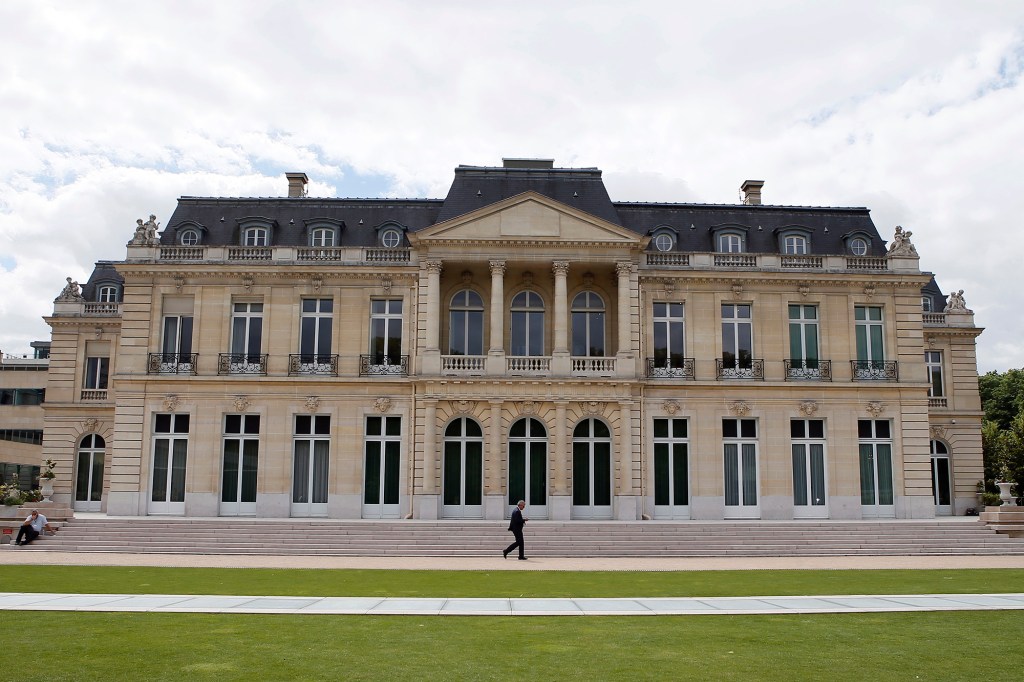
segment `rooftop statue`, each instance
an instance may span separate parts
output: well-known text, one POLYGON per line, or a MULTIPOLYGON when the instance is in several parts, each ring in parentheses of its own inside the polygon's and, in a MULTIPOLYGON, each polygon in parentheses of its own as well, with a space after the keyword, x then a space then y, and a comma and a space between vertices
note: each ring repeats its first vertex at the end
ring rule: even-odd
POLYGON ((80 287, 77 281, 73 281, 71 277, 66 278, 67 283, 55 300, 55 301, 72 302, 83 302, 84 300, 81 294, 80 287))
POLYGON ((973 311, 967 308, 964 299, 964 291, 962 289, 956 292, 953 292, 948 295, 948 301, 943 312, 948 313, 952 313, 973 314, 973 311))
POLYGON ((918 257, 918 253, 910 240, 912 232, 908 230, 905 231, 901 226, 897 225, 895 230, 894 238, 888 249, 888 255, 895 256, 918 257))
POLYGON ((129 246, 136 245, 147 246, 158 245, 159 241, 157 237, 157 232, 159 225, 154 214, 151 214, 148 221, 144 223, 142 219, 137 219, 137 224, 133 238, 128 244, 129 246))

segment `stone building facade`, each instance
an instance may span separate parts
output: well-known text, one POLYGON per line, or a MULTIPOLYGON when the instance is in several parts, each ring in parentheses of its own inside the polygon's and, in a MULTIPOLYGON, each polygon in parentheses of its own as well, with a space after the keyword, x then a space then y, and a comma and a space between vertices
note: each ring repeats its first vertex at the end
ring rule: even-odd
POLYGON ((505 518, 518 498, 527 501, 532 519, 927 518, 973 508, 982 462, 973 317, 959 292, 946 299, 920 263, 910 232, 898 228, 888 248, 864 208, 773 207, 760 203, 761 181, 743 183, 744 203, 736 205, 626 203, 610 200, 598 169, 556 169, 551 161, 509 159, 500 167, 459 166, 446 199, 344 199, 307 197, 303 173, 289 174, 288 198, 181 198, 166 226, 140 220, 122 261, 98 263, 80 298, 55 301, 43 451, 58 464, 56 499, 81 510, 133 515, 371 518, 505 518))

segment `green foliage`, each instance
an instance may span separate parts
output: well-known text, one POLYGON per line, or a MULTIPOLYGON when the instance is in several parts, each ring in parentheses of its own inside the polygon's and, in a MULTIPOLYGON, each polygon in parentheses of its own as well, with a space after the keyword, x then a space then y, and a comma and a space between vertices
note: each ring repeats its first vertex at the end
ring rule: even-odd
POLYGON ((997 492, 996 481, 1024 482, 1024 369, 1013 369, 1001 374, 993 371, 979 377, 979 386, 985 417, 982 430, 982 435, 985 469, 985 491, 992 493, 997 492))
POLYGON ((1024 369, 1012 369, 1002 374, 995 371, 989 372, 979 377, 979 389, 986 420, 993 421, 1002 429, 1009 429, 1011 423, 1024 409, 1024 369))
POLYGON ((10 484, 4 484, 0 485, 0 504, 8 506, 17 506, 26 503, 26 494, 19 489, 17 483, 10 484))

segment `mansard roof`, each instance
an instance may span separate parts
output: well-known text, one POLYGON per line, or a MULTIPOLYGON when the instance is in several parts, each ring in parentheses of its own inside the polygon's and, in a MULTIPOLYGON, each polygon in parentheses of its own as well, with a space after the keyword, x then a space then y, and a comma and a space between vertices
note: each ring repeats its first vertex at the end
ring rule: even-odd
POLYGON ((93 270, 87 282, 81 286, 81 293, 84 299, 91 302, 96 300, 97 290, 98 286, 106 284, 111 285, 123 286, 124 280, 122 275, 116 270, 113 262, 109 261, 98 261, 95 265, 93 270))
POLYGON ((694 252, 714 251, 714 233, 728 225, 745 234, 745 251, 753 253, 779 252, 779 235, 790 228, 809 236, 810 254, 849 254, 848 239, 859 233, 869 241, 867 255, 883 256, 887 248, 865 208, 631 202, 611 201, 598 168, 490 167, 462 165, 455 169, 453 182, 445 199, 329 198, 253 198, 181 197, 160 238, 163 244, 177 243, 179 231, 193 226, 201 233, 200 243, 208 245, 240 244, 242 223, 256 220, 271 227, 271 244, 297 246, 308 244, 308 224, 326 219, 342 226, 337 244, 347 246, 376 246, 379 226, 394 223, 413 233, 531 191, 587 214, 645 236, 661 226, 671 228, 678 238, 672 250, 694 252))

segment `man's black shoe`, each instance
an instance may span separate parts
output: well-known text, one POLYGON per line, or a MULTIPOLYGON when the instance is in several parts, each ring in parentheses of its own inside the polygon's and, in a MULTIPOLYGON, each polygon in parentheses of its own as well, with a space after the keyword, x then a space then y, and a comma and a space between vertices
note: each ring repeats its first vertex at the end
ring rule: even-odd
POLYGON ((522 560, 527 560, 527 557, 520 557, 517 559, 522 560))
POLYGON ((503 559, 507 559, 507 554, 508 554, 507 550, 503 550, 502 552, 503 556, 503 559))

